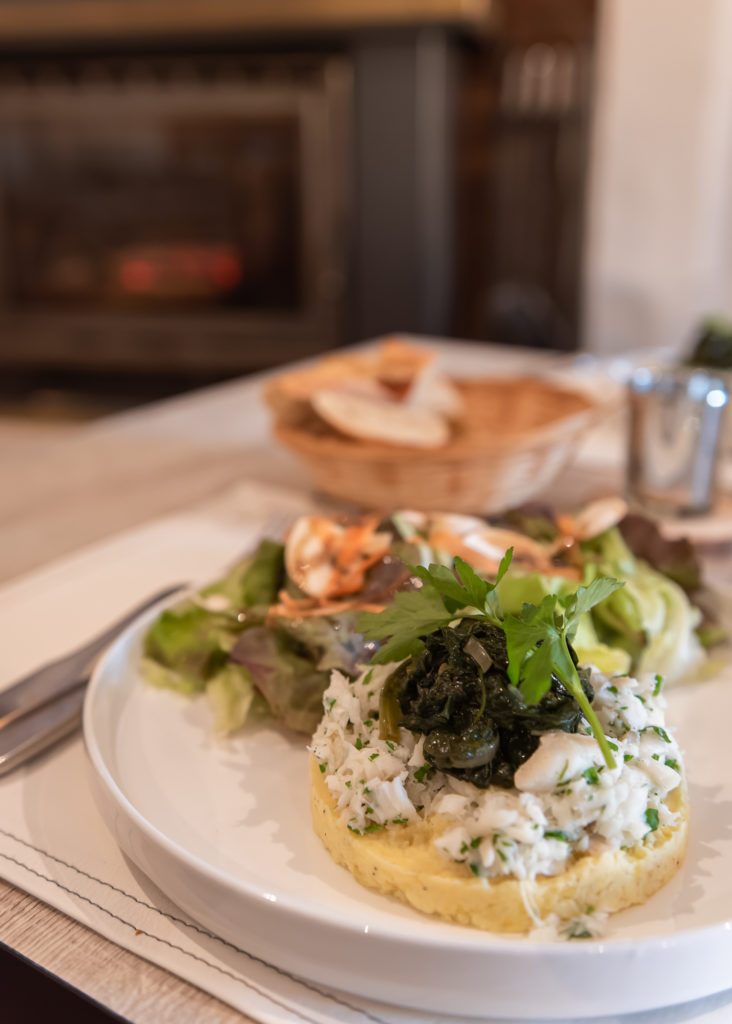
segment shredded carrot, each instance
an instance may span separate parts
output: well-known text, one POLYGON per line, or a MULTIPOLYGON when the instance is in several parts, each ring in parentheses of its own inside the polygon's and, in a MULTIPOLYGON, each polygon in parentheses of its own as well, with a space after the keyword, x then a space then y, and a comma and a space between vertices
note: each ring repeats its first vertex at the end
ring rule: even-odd
POLYGON ((574 516, 563 514, 558 516, 557 517, 556 522, 561 533, 573 538, 576 534, 576 526, 574 516))
POLYGON ((268 618, 305 618, 338 614, 347 611, 364 611, 377 613, 383 611, 385 606, 383 605, 353 601, 332 602, 320 603, 311 607, 297 607, 280 603, 276 605, 271 606, 268 612, 268 618))

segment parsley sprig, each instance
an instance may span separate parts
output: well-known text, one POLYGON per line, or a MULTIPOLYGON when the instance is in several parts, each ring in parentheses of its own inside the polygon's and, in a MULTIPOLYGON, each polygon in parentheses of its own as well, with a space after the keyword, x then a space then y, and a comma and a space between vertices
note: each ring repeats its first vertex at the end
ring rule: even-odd
POLYGON ((563 598, 555 594, 546 595, 540 605, 524 604, 520 616, 506 615, 502 624, 506 636, 509 678, 519 689, 527 705, 538 703, 550 687, 552 673, 557 676, 579 705, 599 745, 608 768, 615 768, 615 762, 599 722, 582 688, 577 670, 569 647, 576 633, 581 616, 622 586, 622 582, 606 577, 597 577, 590 584, 563 598))
POLYGON ((495 583, 482 579, 463 558, 455 557, 455 571, 441 565, 409 567, 422 583, 421 589, 397 594, 392 605, 378 613, 362 613, 358 625, 367 640, 386 640, 373 657, 372 663, 383 664, 417 656, 425 649, 423 637, 462 618, 485 619, 503 628, 506 638, 509 680, 520 692, 527 705, 537 704, 550 688, 553 673, 577 701, 601 750, 607 767, 616 767, 612 753, 599 722, 583 690, 570 648, 582 616, 624 584, 614 579, 599 577, 570 595, 546 594, 540 605, 524 604, 520 615, 502 614, 496 588, 512 563, 513 551, 510 547, 501 561, 495 583))
POLYGON ((392 604, 379 613, 362 613, 359 620, 359 628, 367 640, 386 640, 373 657, 372 664, 385 664, 418 655, 424 650, 425 644, 422 638, 460 618, 486 618, 496 624, 501 625, 501 615, 495 589, 509 567, 513 554, 513 548, 509 548, 501 561, 495 583, 484 580, 460 557, 454 558, 459 580, 450 568, 432 563, 429 568, 409 566, 410 572, 421 580, 423 585, 417 590, 397 593, 392 604))

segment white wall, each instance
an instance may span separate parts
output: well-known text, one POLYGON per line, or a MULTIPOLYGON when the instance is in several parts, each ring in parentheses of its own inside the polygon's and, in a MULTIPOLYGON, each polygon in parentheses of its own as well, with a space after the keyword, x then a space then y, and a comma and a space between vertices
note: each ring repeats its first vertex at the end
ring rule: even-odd
POLYGON ((602 354, 660 345, 687 350, 699 319, 710 313, 732 314, 732 0, 601 0, 594 124, 591 156, 585 289, 584 347, 602 354))

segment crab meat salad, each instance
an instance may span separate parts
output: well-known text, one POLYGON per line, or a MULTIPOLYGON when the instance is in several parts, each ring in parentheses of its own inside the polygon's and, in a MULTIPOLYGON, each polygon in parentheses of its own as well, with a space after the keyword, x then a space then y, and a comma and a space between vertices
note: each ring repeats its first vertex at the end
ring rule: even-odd
MULTIPOLYGON (((502 610, 495 585, 485 582, 459 557, 454 572, 434 564, 419 573, 421 589, 398 596, 387 611, 361 615, 360 629, 383 645, 355 679, 335 670, 323 698, 323 716, 311 742, 311 804, 315 829, 331 855, 362 883, 399 898, 428 913, 488 930, 586 938, 601 932, 608 914, 647 899, 672 877, 684 858, 688 815, 681 752, 665 724, 662 678, 650 672, 634 677, 578 665, 572 642, 581 615, 622 586, 613 579, 599 577, 564 600, 553 594, 515 615, 502 610)), ((510 550, 499 566, 498 585, 510 563, 510 550)))

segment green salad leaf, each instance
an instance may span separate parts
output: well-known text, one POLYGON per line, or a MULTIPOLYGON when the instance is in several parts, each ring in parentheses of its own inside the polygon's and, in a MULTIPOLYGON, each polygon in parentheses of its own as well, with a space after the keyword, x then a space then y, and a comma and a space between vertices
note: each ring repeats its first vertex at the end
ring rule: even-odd
MULTIPOLYGON (((223 578, 204 588, 195 597, 187 598, 162 612, 148 630, 144 638, 142 668, 151 685, 167 687, 185 694, 205 692, 216 679, 214 705, 220 709, 227 700, 229 711, 235 705, 244 708, 245 681, 239 670, 229 671, 229 655, 241 633, 262 623, 269 605, 274 601, 280 588, 284 571, 284 547, 278 543, 264 539, 252 556, 236 564, 223 578), (240 617, 240 609, 247 609, 247 616, 240 617)), ((217 714, 218 723, 238 721, 242 714, 217 714)))

